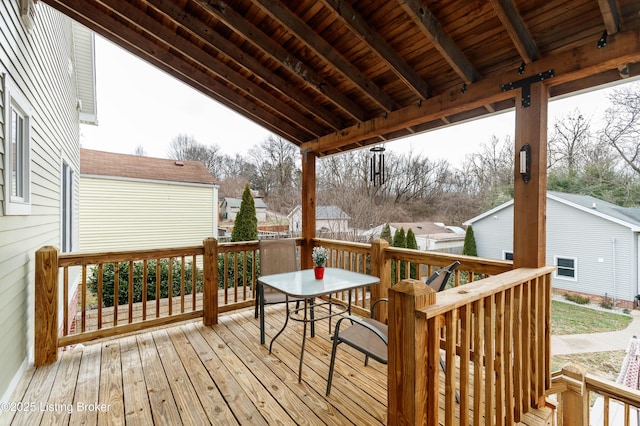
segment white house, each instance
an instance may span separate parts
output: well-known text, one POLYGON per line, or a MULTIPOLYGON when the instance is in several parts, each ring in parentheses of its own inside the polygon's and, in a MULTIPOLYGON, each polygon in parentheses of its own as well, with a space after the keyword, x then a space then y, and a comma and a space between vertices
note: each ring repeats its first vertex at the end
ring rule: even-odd
MULTIPOLYGON (((392 237, 399 229, 404 229, 405 233, 410 229, 414 232, 419 250, 430 251, 435 251, 456 254, 461 254, 464 243, 464 230, 458 227, 447 226, 442 223, 428 222, 405 222, 403 223, 389 223, 389 227, 391 232, 392 237)), ((367 241, 373 240, 379 237, 386 224, 382 224, 363 232, 363 239, 367 241)))
MULTIPOLYGON (((335 236, 349 231, 349 224, 350 216, 337 206, 319 206, 316 207, 316 230, 317 234, 325 236, 331 235, 335 236)), ((298 205, 288 214, 290 232, 294 235, 298 235, 301 231, 302 227, 302 208, 298 205)))
MULTIPOLYGON (((78 178, 80 169, 79 144, 81 122, 96 123, 93 34, 42 2, 27 0, 12 0, 0 2, 2 22, 0 34, 0 100, 2 125, 0 129, 0 306, 0 340, 2 344, 0 355, 0 401, 7 401, 17 382, 33 359, 34 335, 34 307, 35 251, 44 246, 54 246, 64 253, 78 249, 78 178)), ((77 283, 77 271, 69 270, 69 281, 77 283)))
MULTIPOLYGON (((225 197, 220 204, 220 218, 224 221, 235 221, 236 216, 240 209, 241 202, 242 200, 238 198, 225 197)), ((256 216, 258 223, 265 222, 267 219, 267 206, 261 198, 254 198, 254 204, 256 212, 256 216)))
POLYGON ((85 149, 80 149, 80 156, 80 251, 104 251, 182 246, 201 244, 204 238, 218 235, 218 186, 202 162, 196 161, 186 161, 121 154, 85 149))
MULTIPOLYGON (((548 191, 547 195, 546 224, 547 228, 546 239, 547 263, 558 267, 554 274, 553 287, 557 289, 602 297, 607 296, 627 307, 632 307, 636 296, 640 293, 638 268, 639 264, 640 222, 640 208, 625 208, 588 196, 548 191)), ((488 258, 513 259, 513 201, 509 201, 465 222, 465 225, 472 225, 477 246, 478 256, 488 258)))

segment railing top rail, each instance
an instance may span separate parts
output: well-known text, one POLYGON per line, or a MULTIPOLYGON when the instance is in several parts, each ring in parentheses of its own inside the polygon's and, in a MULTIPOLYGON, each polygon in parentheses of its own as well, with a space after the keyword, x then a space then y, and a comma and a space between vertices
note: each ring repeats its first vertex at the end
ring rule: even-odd
POLYGON ((445 290, 437 294, 436 303, 432 305, 417 311, 422 314, 427 318, 431 318, 484 298, 493 294, 497 294, 515 286, 539 277, 549 274, 555 270, 555 266, 547 266, 539 268, 520 268, 509 271, 461 286, 445 290))
POLYGON ((227 242, 218 244, 218 253, 231 252, 243 251, 252 250, 258 250, 259 246, 259 242, 256 240, 252 241, 236 242, 227 242))
POLYGON ((586 386, 588 390, 607 396, 624 403, 636 407, 640 407, 640 390, 636 390, 627 386, 622 385, 607 379, 590 374, 586 374, 584 380, 586 386))
POLYGON ((417 263, 425 263, 443 267, 448 265, 457 260, 461 262, 459 270, 474 270, 493 275, 502 273, 513 269, 513 261, 482 258, 472 256, 446 253, 431 251, 425 251, 412 249, 392 247, 385 248, 385 254, 392 259, 404 260, 417 263))
POLYGON ((319 238, 315 238, 311 241, 313 241, 315 245, 321 245, 325 246, 329 248, 346 248, 351 249, 354 251, 371 251, 371 244, 365 243, 361 243, 328 239, 319 238))
POLYGON ((118 251, 95 253, 83 253, 79 252, 71 253, 63 253, 59 255, 59 267, 78 266, 102 263, 121 262, 136 260, 145 260, 161 258, 200 255, 204 253, 204 246, 188 246, 184 247, 134 250, 118 251))

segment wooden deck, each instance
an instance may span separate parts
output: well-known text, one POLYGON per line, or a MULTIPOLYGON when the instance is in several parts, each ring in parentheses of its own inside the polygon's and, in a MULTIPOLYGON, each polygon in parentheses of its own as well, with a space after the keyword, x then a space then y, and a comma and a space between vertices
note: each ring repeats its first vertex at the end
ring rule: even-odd
MULTIPOLYGON (((302 383, 296 382, 301 339, 301 324, 290 322, 287 330, 277 340, 272 354, 268 354, 268 345, 260 346, 258 321, 253 318, 253 309, 249 308, 235 313, 221 316, 218 326, 207 327, 196 321, 78 347, 65 351, 57 362, 48 366, 28 370, 10 402, 16 410, 20 401, 22 411, 6 411, 0 415, 0 424, 30 425, 39 424, 167 424, 176 425, 233 424, 254 425, 279 424, 342 425, 349 424, 364 425, 387 424, 386 392, 386 366, 371 360, 368 367, 363 367, 363 356, 343 345, 338 354, 331 395, 327 398, 325 392, 331 344, 326 321, 317 325, 315 338, 308 339, 304 362, 302 383)), ((266 330, 268 339, 275 334, 282 324, 284 312, 282 305, 267 307, 266 330)), ((527 424, 542 424, 533 415, 527 424)))

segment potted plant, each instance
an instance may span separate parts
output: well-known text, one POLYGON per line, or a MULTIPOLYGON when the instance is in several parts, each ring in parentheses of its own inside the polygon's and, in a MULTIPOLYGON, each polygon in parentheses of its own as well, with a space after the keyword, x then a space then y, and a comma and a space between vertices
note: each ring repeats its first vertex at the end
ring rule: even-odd
POLYGON ((324 267, 326 263, 328 256, 328 251, 325 247, 319 246, 313 248, 312 254, 312 258, 315 266, 314 267, 315 279, 323 279, 324 273, 324 267))

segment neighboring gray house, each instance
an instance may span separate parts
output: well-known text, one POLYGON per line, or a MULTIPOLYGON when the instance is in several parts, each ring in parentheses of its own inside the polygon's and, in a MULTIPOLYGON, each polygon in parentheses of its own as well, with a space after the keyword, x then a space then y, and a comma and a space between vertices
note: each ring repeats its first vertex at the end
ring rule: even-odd
MULTIPOLYGON (((624 208, 590 196, 563 193, 548 191, 547 196, 547 239, 546 243, 547 264, 557 266, 552 288, 602 297, 607 296, 632 308, 635 298, 639 293, 639 276, 640 208, 624 208)), ((509 201, 466 222, 465 225, 472 225, 479 257, 500 259, 512 259, 513 235, 513 201, 509 201)))
MULTIPOLYGON (((350 216, 336 206, 319 206, 316 207, 316 229, 317 233, 323 236, 328 235, 336 235, 348 232, 350 216)), ((302 228, 302 208, 298 204, 288 216, 290 232, 294 235, 299 235, 302 228)))
MULTIPOLYGON (((62 252, 76 251, 78 247, 78 194, 80 123, 96 123, 93 34, 86 29, 42 2, 27 0, 12 0, 0 2, 2 22, 0 34, 0 112, 0 265, 0 340, 0 401, 9 401, 10 394, 28 366, 33 363, 34 321, 35 252, 43 246, 55 246, 62 252)), ((70 268, 69 281, 76 285, 80 270, 70 268)), ((69 293, 74 294, 74 286, 69 293)), ((58 296, 62 300, 62 290, 58 296)))
MULTIPOLYGON (((242 199, 236 198, 225 197, 222 201, 220 207, 220 217, 221 221, 235 221, 236 216, 239 211, 242 199)), ((254 198, 254 202, 258 223, 266 221, 267 211, 267 206, 261 198, 254 198)))

